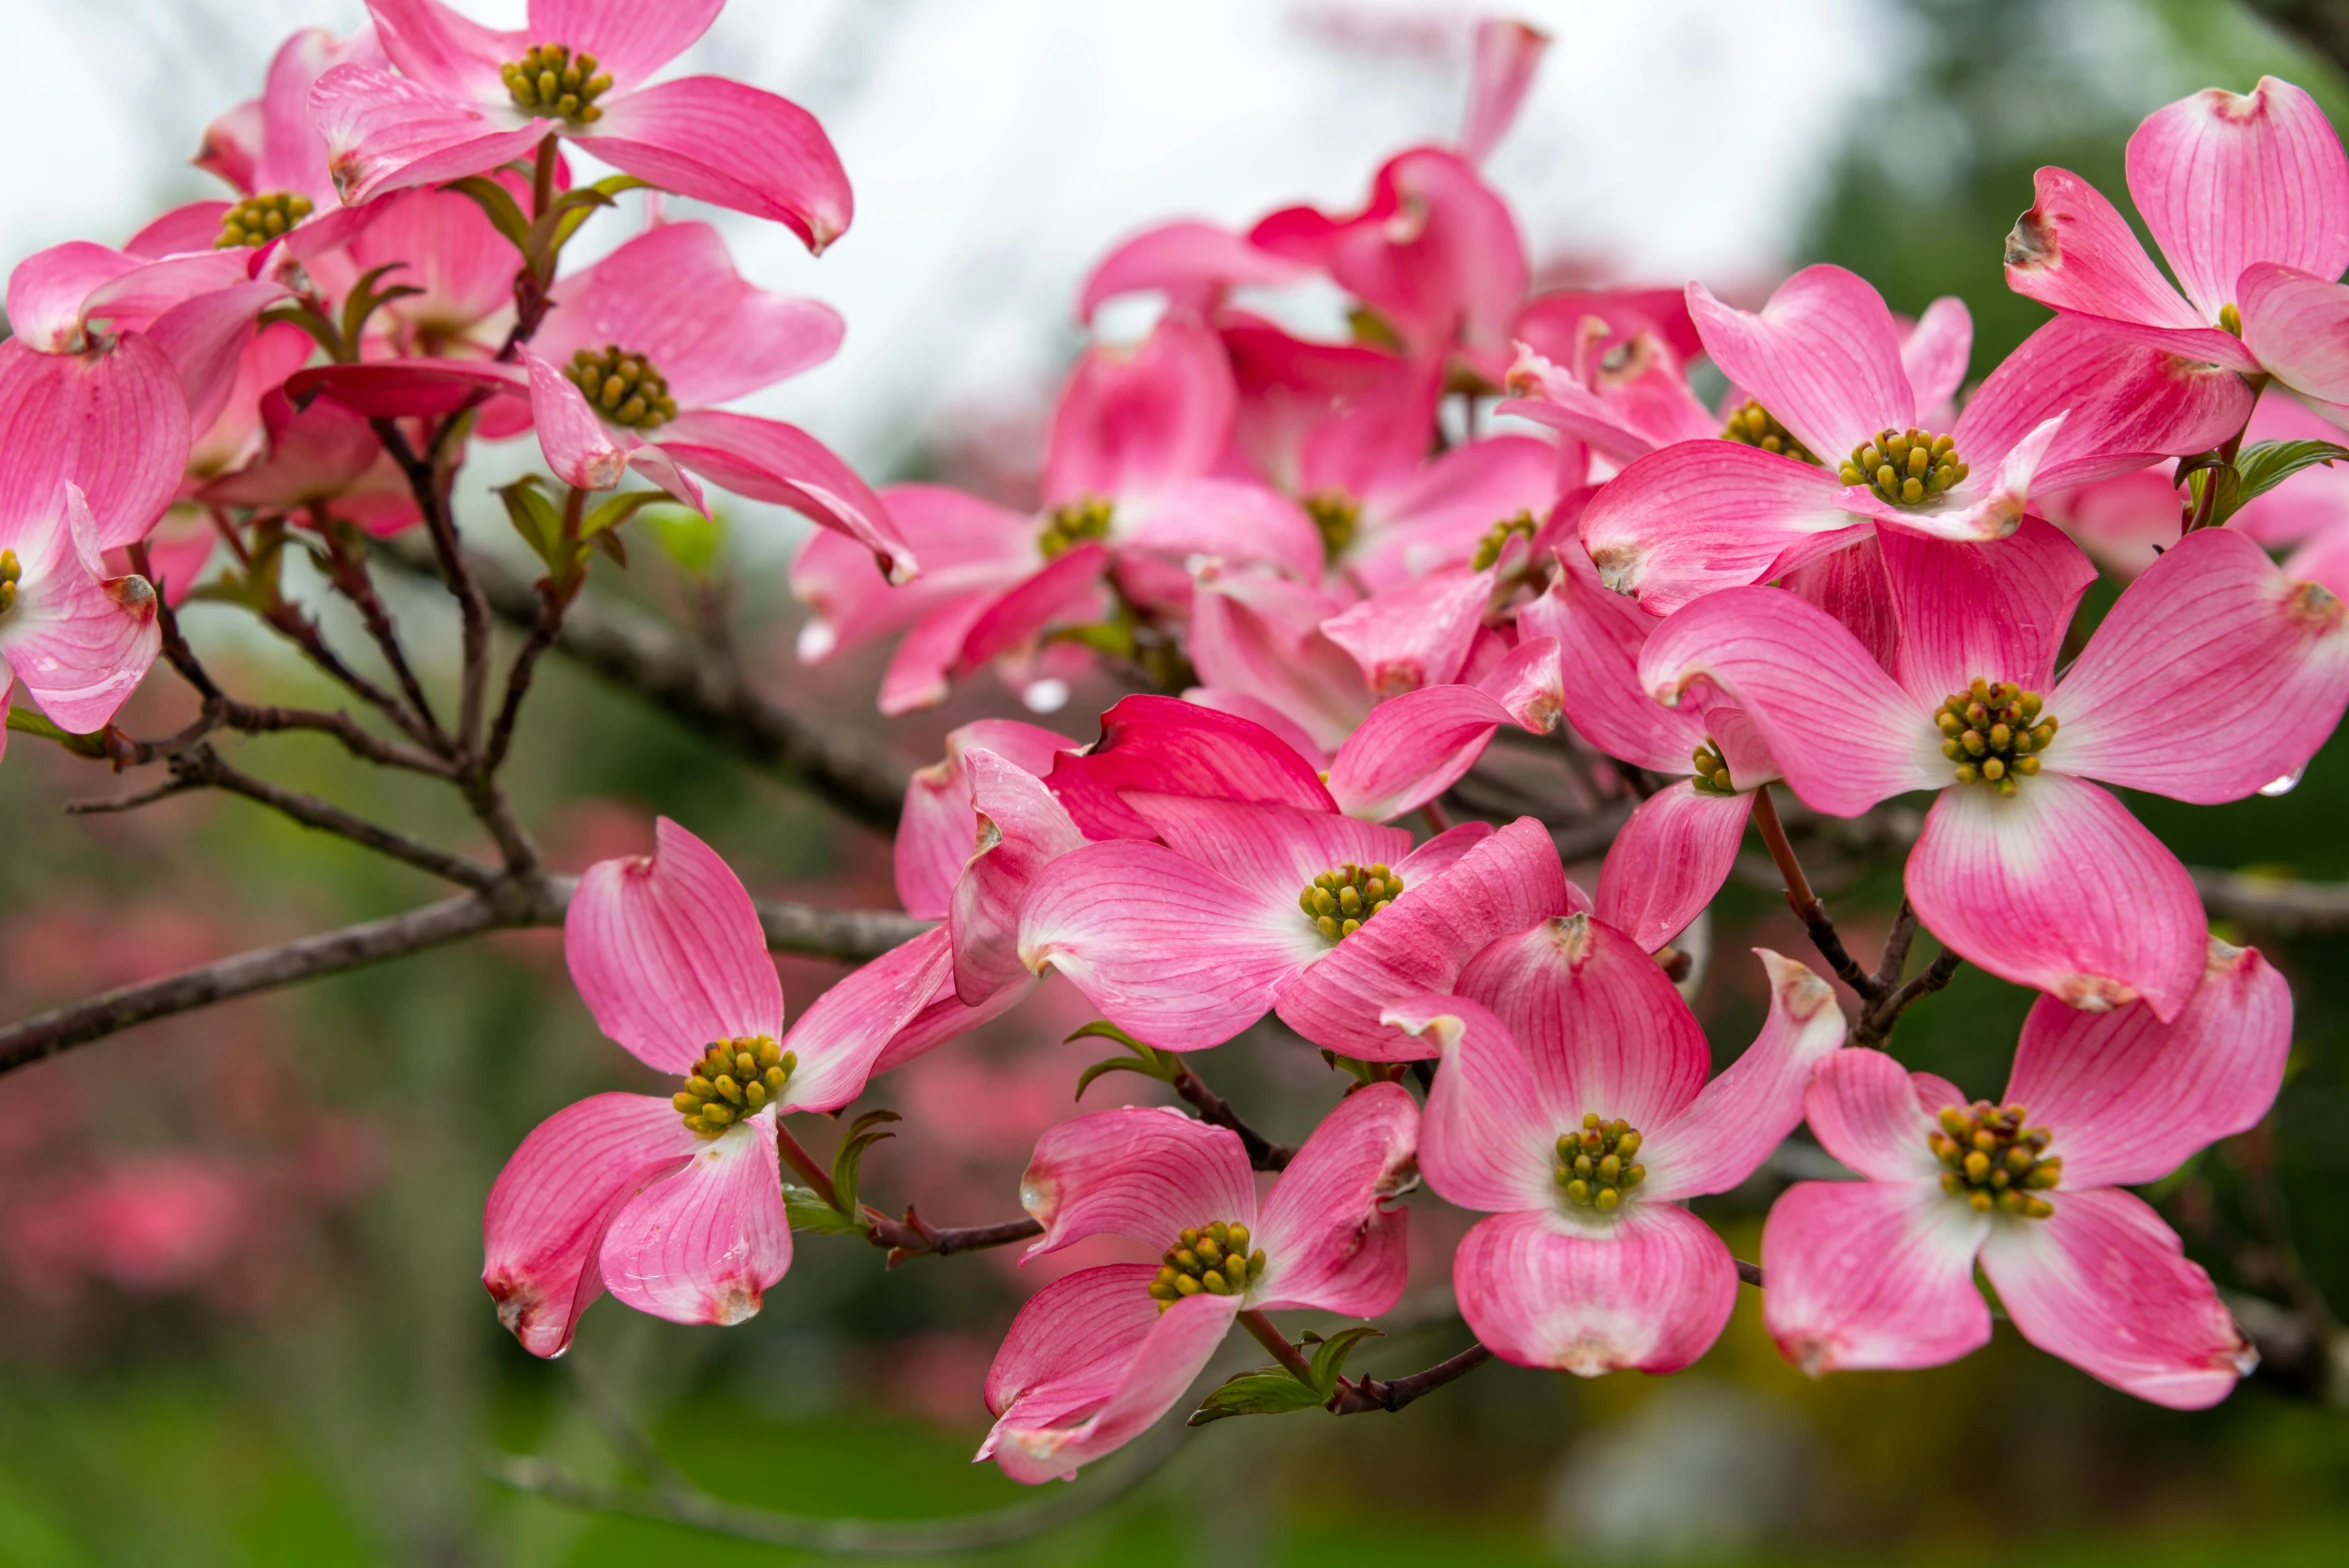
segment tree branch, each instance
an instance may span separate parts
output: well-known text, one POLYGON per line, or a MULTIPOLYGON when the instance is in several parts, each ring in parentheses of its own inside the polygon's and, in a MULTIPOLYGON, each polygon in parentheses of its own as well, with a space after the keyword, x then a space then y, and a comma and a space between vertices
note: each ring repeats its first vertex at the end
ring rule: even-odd
POLYGON ((1375 1411, 1396 1412, 1429 1393, 1464 1376, 1493 1358, 1493 1352, 1480 1342, 1444 1361, 1417 1374, 1386 1381, 1367 1377, 1351 1381, 1340 1377, 1337 1392, 1325 1408, 1340 1416, 1375 1411))
POLYGON ((1803 921, 1815 946, 1839 977, 1868 1003, 1878 1001, 1884 988, 1848 954, 1821 900, 1812 889, 1788 839, 1767 783, 1753 791, 1752 819, 1783 879, 1787 901, 1797 917, 1803 921))
POLYGON ((874 1246, 888 1249, 884 1267, 893 1268, 907 1258, 928 1255, 943 1256, 1006 1245, 1042 1234, 1042 1223, 1030 1217, 981 1226, 938 1228, 920 1219, 914 1207, 909 1205, 901 1222, 867 1206, 862 1210, 869 1225, 867 1236, 874 1246))

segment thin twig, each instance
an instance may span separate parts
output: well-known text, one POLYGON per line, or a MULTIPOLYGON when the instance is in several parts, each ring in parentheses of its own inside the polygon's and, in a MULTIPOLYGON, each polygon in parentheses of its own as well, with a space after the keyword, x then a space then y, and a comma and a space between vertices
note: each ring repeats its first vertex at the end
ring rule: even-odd
POLYGON ((1237 1315, 1239 1324, 1272 1354, 1279 1363, 1296 1378, 1310 1387, 1315 1383, 1310 1363, 1260 1309, 1243 1309, 1237 1315))
POLYGON ((484 770, 493 774, 502 766, 511 744, 524 700, 530 690, 536 663, 554 642, 561 628, 565 613, 577 591, 577 585, 562 590, 544 578, 537 586, 541 608, 535 623, 509 669, 503 699, 491 730, 484 770))
POLYGON ((200 743, 171 761, 172 777, 185 788, 217 788, 257 802, 306 827, 334 835, 478 892, 488 892, 500 881, 497 871, 444 851, 404 833, 372 823, 315 796, 279 788, 242 771, 220 759, 209 744, 200 743))
POLYGON ((1903 1012, 1921 998, 1947 986, 1962 965, 1962 959, 1953 951, 1945 949, 1926 970, 1867 1004, 1851 1031, 1850 1044, 1881 1049, 1903 1012))
POLYGON ((1883 992, 1880 983, 1848 955, 1822 901, 1812 889, 1788 839, 1767 783, 1753 791, 1752 818, 1783 880, 1788 904, 1810 933, 1811 941, 1839 977, 1867 1002, 1875 1002, 1883 992))
POLYGON ((454 745, 441 726, 428 695, 410 665, 390 615, 372 581, 363 551, 346 550, 336 525, 319 506, 314 519, 326 545, 332 582, 358 610, 364 624, 428 735, 428 748, 445 755, 454 745))
POLYGON ((268 611, 260 618, 295 647, 324 674, 383 715, 421 747, 436 751, 443 740, 410 712, 401 699, 352 667, 325 639, 317 624, 297 606, 287 603, 268 611))
POLYGON ((778 1116, 775 1121, 775 1131, 781 1158, 823 1202, 836 1211, 842 1211, 838 1193, 831 1175, 797 1139, 778 1116))
MULTIPOLYGON (((481 590, 469 571, 450 506, 447 477, 433 455, 420 456, 394 419, 380 418, 370 421, 380 441, 401 470, 422 513, 440 574, 460 611, 462 669, 457 743, 462 755, 478 755, 489 653, 489 611, 481 590)), ((437 453, 440 435, 454 427, 460 415, 448 418, 428 446, 428 452, 437 453)))
POLYGON ((973 1227, 935 1227, 920 1219, 914 1207, 909 1205, 901 1222, 867 1206, 862 1212, 868 1224, 867 1237, 875 1246, 887 1249, 886 1267, 892 1268, 908 1258, 927 1255, 942 1256, 1006 1245, 1041 1235, 1044 1226, 1032 1217, 973 1227))
POLYGON ((1180 1097, 1195 1108, 1206 1123, 1228 1129, 1240 1137, 1255 1170, 1276 1172, 1285 1169, 1296 1153, 1293 1148, 1273 1143, 1251 1127, 1186 1064, 1171 1083, 1180 1097))
POLYGON ((1480 1342, 1426 1370, 1400 1378, 1385 1380, 1366 1377, 1356 1380, 1339 1379, 1337 1391, 1325 1408, 1340 1416, 1375 1411, 1396 1412, 1425 1395, 1470 1373, 1493 1358, 1494 1353, 1480 1342))

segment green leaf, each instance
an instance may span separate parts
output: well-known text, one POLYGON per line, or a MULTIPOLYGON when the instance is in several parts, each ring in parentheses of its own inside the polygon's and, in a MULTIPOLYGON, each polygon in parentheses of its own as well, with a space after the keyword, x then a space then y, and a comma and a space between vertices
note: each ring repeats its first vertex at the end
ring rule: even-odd
POLYGON ((1075 1096, 1080 1099, 1091 1082, 1109 1071, 1133 1071, 1172 1085, 1185 1070, 1179 1056, 1143 1044, 1107 1020, 1096 1020, 1082 1026, 1065 1037, 1064 1043, 1084 1038, 1103 1038, 1115 1041, 1132 1054, 1133 1059, 1112 1058, 1092 1064, 1080 1073, 1075 1096))
POLYGON ((1310 1365, 1315 1386, 1320 1392, 1324 1401, 1333 1396, 1346 1359, 1359 1344, 1368 1338, 1383 1337, 1383 1331, 1370 1325, 1357 1325, 1319 1342, 1312 1355, 1310 1365))
POLYGON ((496 489, 515 529, 550 571, 559 576, 566 574, 577 559, 577 546, 564 538, 563 515, 550 495, 544 493, 542 480, 535 474, 496 489))
POLYGON ((1048 633, 1045 640, 1074 643, 1106 656, 1129 660, 1136 656, 1137 644, 1130 628, 1113 622, 1086 624, 1057 628, 1048 633))
POLYGON ((811 1190, 787 1182, 780 1185, 791 1229, 822 1234, 861 1234, 866 1228, 861 1216, 842 1212, 832 1207, 811 1190))
POLYGON ((549 257, 558 256, 569 240, 596 210, 615 205, 613 198, 630 189, 649 188, 648 182, 626 175, 615 175, 568 192, 556 199, 538 221, 537 231, 547 244, 549 257))
POLYGON ((1092 1081, 1107 1073, 1118 1071, 1131 1071, 1166 1082, 1172 1082, 1170 1078, 1153 1064, 1124 1058, 1110 1058, 1090 1065, 1082 1071, 1078 1080, 1074 1097, 1080 1100, 1092 1081))
POLYGON ((367 321, 380 306, 393 300, 421 294, 424 290, 416 286, 400 285, 378 291, 376 285, 383 275, 407 264, 394 260, 369 270, 351 286, 342 311, 341 330, 344 343, 355 347, 359 343, 367 321))
MULTIPOLYGON (((876 1109, 859 1116, 851 1125, 834 1157, 832 1175, 840 1212, 850 1216, 858 1215, 857 1191, 860 1164, 865 1152, 872 1144, 893 1137, 893 1133, 877 1130, 900 1119, 899 1114, 887 1109, 876 1109)), ((861 1219, 857 1228, 863 1229, 861 1219)))
POLYGON ((1237 1374, 1211 1392, 1185 1424, 1195 1427, 1233 1416, 1286 1413, 1321 1406, 1327 1397, 1278 1367, 1237 1374))
POLYGON ((719 517, 702 515, 682 506, 670 506, 653 511, 646 519, 660 548, 680 571, 695 577, 704 577, 715 567, 725 541, 726 527, 719 517))
POLYGON ((581 524, 580 537, 584 540, 618 527, 625 523, 645 507, 662 503, 674 504, 671 496, 657 488, 620 493, 599 504, 586 514, 581 524))
POLYGON ((2220 493, 2221 511, 2214 511, 2214 518, 2223 521, 2243 504, 2264 493, 2304 469, 2349 458, 2349 448, 2323 439, 2263 441, 2244 448, 2233 465, 2239 475, 2238 489, 2231 506, 2223 486, 2220 493))
POLYGON ((592 536, 589 542, 599 549, 624 570, 629 564, 625 544, 617 533, 607 530, 592 536))
POLYGON ((530 255, 531 222, 511 193, 501 182, 484 175, 474 175, 448 182, 443 188, 466 196, 479 206, 497 231, 511 242, 527 259, 530 255))
POLYGON ((2205 492, 2215 485, 2216 493, 2209 512, 2212 525, 2224 522, 2240 506, 2242 475, 2233 465, 2217 463, 2195 469, 2187 476, 2187 485, 2193 512, 2200 513, 2205 492))
POLYGON ((264 326, 288 321, 308 333, 330 357, 339 361, 344 353, 343 342, 334 323, 309 306, 298 302, 289 302, 273 306, 262 312, 258 320, 264 326))

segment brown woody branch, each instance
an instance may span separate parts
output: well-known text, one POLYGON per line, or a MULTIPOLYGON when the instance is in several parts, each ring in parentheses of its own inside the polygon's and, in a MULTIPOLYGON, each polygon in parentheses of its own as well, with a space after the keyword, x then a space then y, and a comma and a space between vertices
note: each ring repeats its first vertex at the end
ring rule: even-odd
POLYGON ((943 1256, 1006 1245, 1042 1234, 1042 1224, 1028 1217, 981 1226, 939 1228, 921 1220, 914 1207, 909 1205, 901 1222, 867 1206, 862 1212, 868 1224, 867 1236, 874 1246, 887 1249, 886 1267, 892 1268, 909 1257, 932 1255, 943 1256))
POLYGON ((1429 1393, 1464 1376, 1493 1358, 1493 1352, 1480 1342, 1424 1371, 1388 1381, 1366 1377, 1356 1380, 1339 1379, 1336 1393, 1326 1406, 1333 1414, 1346 1415, 1375 1411, 1396 1412, 1429 1393))

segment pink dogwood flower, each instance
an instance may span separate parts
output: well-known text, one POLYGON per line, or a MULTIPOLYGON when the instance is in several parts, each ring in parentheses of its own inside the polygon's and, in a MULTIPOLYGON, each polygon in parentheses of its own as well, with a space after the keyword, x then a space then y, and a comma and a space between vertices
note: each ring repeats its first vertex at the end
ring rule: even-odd
POLYGON ((485 1282, 502 1320, 532 1354, 554 1357, 568 1347, 580 1314, 604 1291, 637 1310, 678 1322, 735 1323, 751 1317, 792 1260, 791 1235, 781 1193, 776 1119, 789 1111, 836 1111, 860 1094, 887 1030, 825 1038, 798 1033, 784 1049, 782 991, 748 892, 712 849, 677 824, 661 819, 653 855, 598 862, 582 878, 565 920, 565 955, 574 983, 602 1031, 648 1066, 682 1080, 673 1095, 599 1093, 554 1114, 525 1138, 490 1191, 484 1220, 485 1282))
POLYGON ((1590 1377, 1620 1369, 1675 1372, 1701 1356, 1720 1334, 1734 1303, 1739 1274, 1726 1244, 1682 1205, 1690 1197, 1728 1190, 1747 1178, 1801 1119, 1804 1085, 1844 1041, 1845 1025, 1829 985, 1802 965, 1757 948, 1773 990, 1768 1022, 1741 1059, 1708 1082, 1710 1051, 1695 1019, 1659 966, 1631 938, 1583 914, 1545 921, 1490 945, 1461 973, 1459 995, 1414 997, 1387 1015, 1441 1052, 1422 1127, 1421 1162, 1431 1186, 1451 1203, 1487 1213, 1455 1253, 1454 1286, 1463 1314, 1481 1342, 1508 1361, 1590 1377))
POLYGON ((2338 347, 2349 328, 2349 293, 2337 281, 2349 261, 2349 158, 2315 100, 2297 86, 2265 76, 2248 96, 2209 88, 2150 114, 2128 141, 2125 176, 2136 206, 2180 288, 2165 280, 2114 206, 2079 176, 2054 166, 2036 171, 2034 205, 2018 220, 2006 244, 2006 276, 2014 291, 2112 335, 2252 376, 2271 376, 2311 400, 2335 422, 2349 422, 2349 380, 2338 347))
POLYGON ((1028 1258, 1104 1233, 1165 1249, 1162 1263, 1111 1264, 1071 1273, 1038 1291, 1018 1313, 985 1380, 985 1400, 997 1421, 976 1457, 993 1459, 1015 1480, 1032 1483, 1068 1476, 1141 1434, 1180 1399, 1242 1312, 1315 1310, 1368 1319, 1392 1308, 1406 1284, 1406 1214, 1384 1205, 1411 1184, 1419 1113, 1409 1094, 1394 1084, 1372 1084, 1351 1094, 1324 1118, 1261 1202, 1240 1137, 1171 1109, 1131 1107, 1081 1116, 1046 1132, 1021 1182, 1022 1203, 1046 1228, 1028 1258))
POLYGON ((1919 389, 1904 358, 1898 325, 1874 288, 1844 269, 1821 265, 1796 273, 1757 315, 1725 307, 1700 285, 1690 285, 1690 310, 1714 363, 1753 400, 1739 416, 1743 439, 1678 441, 1630 464, 1592 499, 1582 518, 1583 542, 1607 583, 1663 615, 1713 590, 1768 580, 1860 540, 1877 527, 1956 541, 2001 538, 2020 525, 2033 485, 2050 488, 2149 465, 2161 457, 2204 449, 2240 429, 2251 400, 2239 377, 2058 320, 2041 329, 1987 379, 1949 430, 1922 430, 1919 389))
POLYGON ((1701 676, 1741 704, 1805 803, 1847 817, 1909 790, 1939 791, 1906 866, 1906 890, 1924 924, 1969 962, 2082 1007, 2110 1009, 2142 998, 2163 1019, 2184 1007, 2201 973, 2206 924, 2192 881, 2174 855, 2093 779, 2203 804, 2240 799, 2297 772, 2334 729, 2349 698, 2349 611, 2326 589, 2289 580, 2251 540, 2224 528, 2190 533, 2128 587, 2060 681, 2049 685, 2065 626, 2095 570, 2061 534, 2035 518, 2003 542, 1959 545, 1889 529, 1878 537, 1899 636, 1889 674, 1845 626, 1794 593, 1771 587, 1730 588, 1678 612, 1651 637, 1641 657, 1641 683, 1668 705, 1701 676), (2247 715, 2222 746, 2180 746, 2182 715, 2247 715))
POLYGON ((2090 1016, 2043 996, 2027 1016, 2003 1102, 1967 1101, 1954 1085, 1871 1050, 1844 1051, 1822 1065, 1805 1098, 1809 1124, 1826 1150, 1865 1179, 1795 1184, 1774 1205, 1763 1233, 1764 1321, 1788 1358, 1815 1375, 1843 1369, 1924 1367, 1959 1359, 1992 1338, 1991 1312, 1973 1278, 1977 1264, 2025 1339, 2111 1385, 2154 1403, 2193 1410, 2221 1401, 2257 1359, 2204 1274, 2150 1205, 2123 1188, 2161 1178, 2205 1145, 2256 1125, 2277 1095, 2292 1037, 2290 989, 2258 953, 2212 940, 2192 999, 2166 1023, 2143 1004, 2090 1016))
POLYGON ((819 254, 850 225, 853 203, 845 171, 821 126, 802 108, 768 92, 716 76, 647 80, 704 34, 725 0, 530 0, 526 30, 508 33, 478 25, 435 0, 368 0, 380 45, 399 75, 357 63, 340 64, 319 77, 310 102, 342 200, 355 205, 387 191, 485 173, 527 155, 547 136, 556 135, 652 186, 784 224, 819 254))
MULTIPOLYGON (((27 511, 0 508, 0 713, 8 706, 12 688, 19 683, 52 721, 69 734, 104 729, 153 663, 160 646, 155 593, 141 576, 108 576, 100 559, 96 524, 80 489, 64 483, 45 507, 27 511)), ((5 729, 0 727, 0 755, 5 753, 5 729)))

